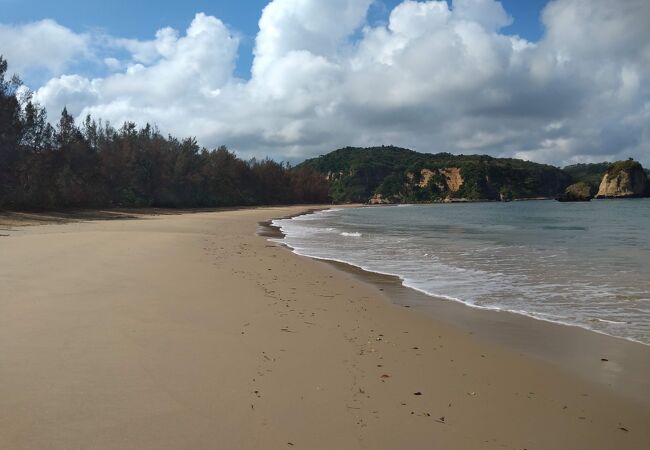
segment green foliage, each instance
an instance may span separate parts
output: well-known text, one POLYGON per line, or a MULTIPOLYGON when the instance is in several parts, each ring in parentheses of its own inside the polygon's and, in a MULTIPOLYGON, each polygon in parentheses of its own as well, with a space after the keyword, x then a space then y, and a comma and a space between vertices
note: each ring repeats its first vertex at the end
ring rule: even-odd
POLYGON ((376 192, 387 198, 391 196, 396 195, 403 194, 402 189, 403 191, 407 179, 406 175, 402 172, 397 172, 393 173, 384 178, 384 179, 377 189, 376 192))
POLYGON ((578 164, 567 166, 563 168, 563 171, 571 177, 573 183, 583 182, 595 188, 597 188, 600 184, 604 175, 612 164, 608 162, 604 162, 600 163, 578 164))
POLYGON ((117 130, 107 123, 97 122, 88 116, 79 127, 65 108, 55 129, 47 123, 45 110, 32 102, 30 96, 20 99, 16 95, 19 82, 18 78, 6 79, 6 60, 0 58, 0 208, 33 209, 134 206, 197 207, 329 202, 329 184, 320 173, 308 167, 296 168, 269 160, 244 161, 224 147, 211 151, 199 147, 194 138, 179 140, 173 137, 163 137, 157 129, 149 125, 139 128, 129 121, 117 130))
POLYGON ((1 198, 13 192, 17 182, 17 175, 14 168, 20 158, 19 141, 23 132, 22 128, 21 113, 20 105, 16 96, 16 91, 19 85, 19 80, 15 77, 9 78, 7 75, 7 62, 0 55, 0 207, 2 204, 1 198))
POLYGON ((307 167, 330 178, 331 183, 330 194, 333 200, 338 203, 353 202, 365 202, 372 196, 385 179, 395 171, 395 167, 407 167, 411 161, 416 159, 418 153, 394 147, 377 147, 375 152, 370 152, 365 149, 349 147, 332 152, 327 155, 306 161, 297 167, 307 167))
POLYGON ((643 166, 638 162, 631 159, 627 160, 614 162, 608 169, 607 172, 609 178, 613 178, 617 176, 620 172, 625 171, 634 171, 636 170, 643 171, 643 166))
POLYGON ((513 159, 501 159, 483 155, 453 155, 448 153, 424 154, 396 147, 352 148, 348 147, 304 162, 301 166, 309 167, 330 177, 333 181, 331 185, 331 195, 335 202, 365 202, 375 194, 380 194, 385 198, 393 198, 406 202, 431 202, 446 199, 493 200, 504 198, 554 197, 569 184, 571 178, 556 167, 513 159), (447 178, 441 171, 450 168, 459 168, 463 183, 456 193, 447 186, 447 178), (433 177, 426 186, 420 187, 422 169, 433 171, 433 177))

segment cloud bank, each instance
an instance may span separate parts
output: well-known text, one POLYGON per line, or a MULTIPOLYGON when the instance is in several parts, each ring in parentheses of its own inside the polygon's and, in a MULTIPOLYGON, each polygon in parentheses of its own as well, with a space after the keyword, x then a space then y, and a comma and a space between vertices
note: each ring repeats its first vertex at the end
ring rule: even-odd
POLYGON ((18 68, 39 64, 53 71, 53 78, 36 90, 35 98, 52 113, 66 106, 77 116, 91 114, 118 124, 126 120, 156 123, 162 130, 181 136, 193 135, 208 148, 224 143, 244 156, 266 156, 294 160, 317 155, 341 146, 394 144, 426 152, 478 153, 516 157, 557 164, 635 157, 650 165, 650 3, 646 0, 553 0, 541 14, 546 33, 539 42, 530 42, 502 31, 514 18, 495 0, 405 1, 393 9, 386 24, 368 26, 367 15, 372 0, 274 0, 262 11, 250 79, 242 80, 233 75, 240 44, 236 33, 217 18, 198 13, 183 34, 170 28, 161 29, 150 42, 105 37, 101 44, 116 54, 103 59, 108 74, 98 79, 60 72, 71 58, 100 53, 88 39, 49 21, 26 25, 19 34, 6 26, 0 26, 0 52, 14 61, 1 42, 10 42, 17 34, 23 48, 29 48, 42 33, 58 33, 65 38, 50 40, 54 48, 43 50, 49 57, 15 54, 18 68))

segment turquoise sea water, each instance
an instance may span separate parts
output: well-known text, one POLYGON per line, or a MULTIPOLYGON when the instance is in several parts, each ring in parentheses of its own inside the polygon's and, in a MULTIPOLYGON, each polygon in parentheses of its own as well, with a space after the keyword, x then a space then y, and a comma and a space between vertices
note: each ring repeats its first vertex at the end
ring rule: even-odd
POLYGON ((650 344, 650 199, 602 200, 585 203, 560 203, 553 201, 537 201, 502 203, 447 204, 335 209, 274 222, 286 235, 284 242, 302 255, 348 263, 370 271, 399 276, 405 285, 433 296, 462 302, 474 307, 516 312, 545 320, 579 326, 615 336, 650 344))

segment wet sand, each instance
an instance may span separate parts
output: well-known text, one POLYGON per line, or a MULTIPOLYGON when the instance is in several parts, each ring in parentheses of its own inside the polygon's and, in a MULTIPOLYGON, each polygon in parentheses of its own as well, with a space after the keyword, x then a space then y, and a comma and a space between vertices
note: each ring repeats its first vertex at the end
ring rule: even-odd
POLYGON ((452 325, 477 339, 493 343, 508 350, 545 361, 577 375, 581 378, 605 385, 613 392, 650 406, 650 346, 602 334, 575 326, 570 326, 549 322, 510 312, 478 309, 442 298, 436 298, 403 286, 397 277, 369 272, 356 267, 336 262, 331 262, 335 267, 355 275, 359 280, 373 284, 383 291, 391 302, 429 316, 432 320, 452 325))
MULTIPOLYGON (((605 383, 587 379, 561 366, 524 353, 458 323, 442 321, 392 303, 387 289, 323 262, 299 257, 255 234, 258 222, 307 209, 294 207, 168 215, 120 220, 6 228, 0 240, 0 412, 0 448, 15 449, 180 449, 287 449, 505 448, 524 449, 648 449, 650 414, 646 393, 633 397, 605 383)), ((615 354, 607 363, 620 364, 615 354)))

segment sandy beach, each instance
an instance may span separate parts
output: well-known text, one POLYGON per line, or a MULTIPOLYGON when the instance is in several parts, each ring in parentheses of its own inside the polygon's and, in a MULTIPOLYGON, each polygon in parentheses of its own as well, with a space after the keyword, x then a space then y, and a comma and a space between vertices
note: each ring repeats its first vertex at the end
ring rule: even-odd
MULTIPOLYGON (((411 449, 648 449, 650 445, 650 399, 645 389, 637 395, 617 388, 616 383, 599 382, 517 348, 481 338, 481 333, 395 303, 388 289, 334 265, 301 257, 257 234, 258 222, 301 212, 307 207, 281 207, 153 216, 135 214, 103 220, 23 226, 19 216, 0 220, 0 449, 411 449)), ((648 347, 633 344, 639 358, 649 358, 648 347)), ((593 361, 594 367, 618 361, 608 354, 609 361, 593 361)), ((626 363, 617 369, 627 376, 626 363)))

